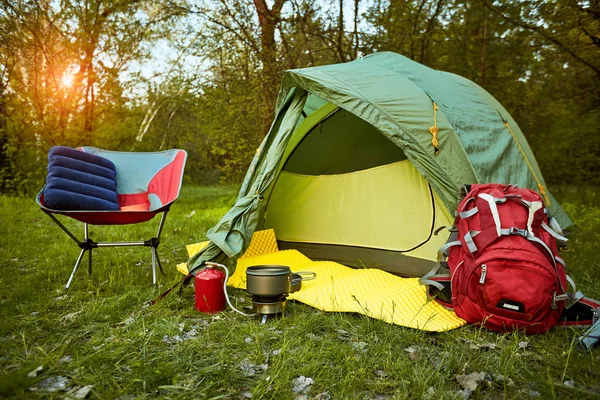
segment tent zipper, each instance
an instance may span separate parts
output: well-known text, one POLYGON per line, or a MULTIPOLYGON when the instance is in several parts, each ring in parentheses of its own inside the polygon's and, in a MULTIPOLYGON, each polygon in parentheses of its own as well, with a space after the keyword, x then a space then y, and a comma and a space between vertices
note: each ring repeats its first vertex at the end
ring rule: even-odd
POLYGON ((439 146, 438 136, 439 130, 437 126, 437 112, 439 109, 436 103, 432 99, 433 109, 433 126, 431 126, 429 130, 432 135, 432 139, 431 142, 434 148, 435 155, 438 155, 440 151, 438 146, 439 146))

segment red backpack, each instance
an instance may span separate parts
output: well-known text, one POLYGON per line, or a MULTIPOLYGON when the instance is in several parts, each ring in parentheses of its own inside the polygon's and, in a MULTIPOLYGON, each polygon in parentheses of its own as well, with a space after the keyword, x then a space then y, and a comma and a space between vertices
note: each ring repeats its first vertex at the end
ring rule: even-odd
POLYGON ((482 325, 493 331, 523 330, 527 333, 543 333, 558 323, 567 300, 575 300, 567 292, 568 281, 563 260, 558 255, 556 240, 566 241, 555 220, 549 219, 542 199, 535 191, 510 185, 492 184, 477 184, 471 186, 465 198, 461 201, 450 239, 440 250, 441 265, 422 278, 421 282, 441 290, 435 297, 436 301, 453 308, 457 315, 470 323, 482 325), (447 267, 447 274, 438 274, 439 268, 447 267))

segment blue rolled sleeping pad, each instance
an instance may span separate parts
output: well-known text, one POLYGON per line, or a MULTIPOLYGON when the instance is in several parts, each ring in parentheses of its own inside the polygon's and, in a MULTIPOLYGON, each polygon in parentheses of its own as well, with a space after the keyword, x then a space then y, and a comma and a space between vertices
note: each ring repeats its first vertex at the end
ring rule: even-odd
POLYGON ((44 190, 44 201, 47 207, 56 210, 96 210, 119 211, 119 207, 115 165, 108 159, 95 155, 63 146, 55 146, 48 152, 48 173, 44 190))

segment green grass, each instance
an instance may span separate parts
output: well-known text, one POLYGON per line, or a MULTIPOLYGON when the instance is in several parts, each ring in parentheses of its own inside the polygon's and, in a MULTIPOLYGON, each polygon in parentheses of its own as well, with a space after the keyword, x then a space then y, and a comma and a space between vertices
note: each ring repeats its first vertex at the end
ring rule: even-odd
MULTIPOLYGON (((88 278, 85 259, 70 292, 62 290, 79 250, 69 238, 27 198, 0 197, 0 398, 61 398, 68 395, 64 392, 30 391, 49 377, 67 377, 67 388, 94 385, 90 397, 106 399, 161 398, 193 399, 204 398, 241 398, 252 393, 253 398, 286 399, 300 397, 293 390, 293 379, 304 376, 315 381, 304 394, 311 399, 460 398, 456 376, 484 371, 492 377, 472 394, 470 398, 600 398, 600 349, 587 353, 574 350, 574 340, 582 330, 557 328, 545 335, 496 334, 470 326, 444 333, 432 334, 391 325, 359 315, 322 312, 298 303, 290 303, 285 316, 263 325, 229 311, 214 316, 198 314, 193 307, 193 290, 187 287, 180 296, 175 292, 150 309, 142 306, 180 278, 174 265, 186 259, 185 244, 203 240, 205 232, 225 213, 236 197, 232 187, 200 187, 187 185, 167 220, 160 252, 166 272, 157 289, 151 286, 150 252, 147 248, 103 249, 94 254, 94 273, 88 278), (26 375, 40 365, 44 368, 35 378, 26 375), (405 349, 411 346, 419 350, 411 356, 405 349), (530 342, 526 348, 518 347, 521 341, 530 342), (495 344, 495 348, 477 347, 483 344, 495 344)), ((571 249, 563 255, 580 289, 592 297, 600 298, 600 209, 595 196, 582 197, 564 189, 564 206, 578 224, 573 230, 571 249)), ((144 224, 124 227, 95 227, 90 231, 96 240, 128 238, 136 240, 149 238, 155 228, 144 224)), ((230 291, 240 307, 250 303, 244 291, 230 291)), ((67 225, 78 232, 83 230, 75 221, 67 221, 67 225)))

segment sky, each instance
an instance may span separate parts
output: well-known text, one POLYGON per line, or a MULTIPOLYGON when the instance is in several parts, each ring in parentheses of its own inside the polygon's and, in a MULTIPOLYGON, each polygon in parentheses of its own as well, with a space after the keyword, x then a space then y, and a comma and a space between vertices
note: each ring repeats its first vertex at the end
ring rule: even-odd
MULTIPOLYGON (((139 74, 153 85, 157 86, 172 73, 182 73, 177 68, 173 68, 174 61, 179 59, 178 64, 183 72, 194 73, 200 77, 209 75, 210 59, 194 56, 191 51, 183 52, 177 49, 170 40, 164 39, 153 43, 149 59, 142 62, 134 61, 121 75, 121 79, 125 82, 131 79, 134 74, 139 74)), ((344 21, 347 30, 352 29, 354 22, 354 0, 344 0, 344 21)), ((339 1, 330 1, 318 0, 324 11, 331 10, 337 13, 339 1)), ((190 26, 200 32, 202 28, 201 19, 192 17, 182 23, 186 28, 190 26)), ((179 45, 189 49, 190 40, 195 40, 195 38, 181 33, 179 39, 179 45)), ((363 15, 374 2, 371 0, 362 0, 359 5, 359 14, 363 15)), ((147 87, 133 87, 129 95, 134 97, 145 94, 147 87)), ((281 11, 284 16, 293 12, 292 4, 289 0, 281 11)), ((363 30, 368 28, 365 23, 359 22, 359 29, 363 30)), ((215 2, 203 2, 210 7, 215 2)), ((272 0, 267 3, 272 6, 272 0)))

